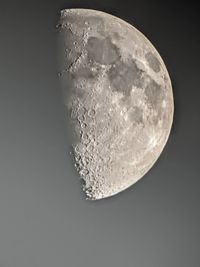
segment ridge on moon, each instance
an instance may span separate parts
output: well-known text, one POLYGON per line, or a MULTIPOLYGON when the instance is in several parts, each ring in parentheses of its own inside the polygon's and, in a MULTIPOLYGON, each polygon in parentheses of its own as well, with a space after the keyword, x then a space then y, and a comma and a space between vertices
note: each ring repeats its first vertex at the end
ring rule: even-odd
POLYGON ((121 19, 100 11, 85 9, 66 9, 61 11, 58 29, 60 64, 60 76, 66 109, 67 123, 72 135, 72 150, 75 167, 82 181, 82 186, 87 199, 94 200, 112 196, 126 189, 138 181, 149 171, 161 154, 168 139, 172 125, 174 108, 172 88, 170 78, 164 63, 158 52, 147 38, 134 27, 121 19))

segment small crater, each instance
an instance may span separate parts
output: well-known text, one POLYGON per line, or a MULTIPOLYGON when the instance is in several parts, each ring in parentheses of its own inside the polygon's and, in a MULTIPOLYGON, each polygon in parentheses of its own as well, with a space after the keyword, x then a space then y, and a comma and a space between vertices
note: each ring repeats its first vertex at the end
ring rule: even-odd
POLYGON ((80 154, 84 153, 85 151, 85 146, 81 143, 77 145, 76 146, 74 149, 75 153, 80 154))
POLYGON ((91 117, 91 118, 95 116, 95 109, 89 109, 88 112, 88 116, 91 117))
POLYGON ((116 61, 119 56, 117 47, 114 45, 108 37, 103 39, 102 39, 95 37, 90 37, 87 44, 86 49, 88 53, 88 57, 92 60, 93 60, 101 64, 106 65, 111 64, 116 61))
POLYGON ((81 114, 77 116, 79 117, 77 118, 80 123, 84 121, 84 116, 85 115, 81 114))
POLYGON ((89 143, 86 148, 87 151, 91 153, 92 152, 94 151, 94 146, 93 142, 89 142, 89 143))
POLYGON ((81 122, 80 125, 81 128, 84 129, 87 127, 87 124, 83 122, 81 122))
POLYGON ((152 52, 148 52, 145 56, 146 59, 148 63, 150 68, 154 70, 153 71, 157 73, 158 72, 160 71, 160 63, 158 59, 156 57, 152 52))
POLYGON ((82 136, 82 142, 84 145, 88 145, 90 141, 90 140, 87 135, 87 134, 84 133, 82 136))
POLYGON ((85 107, 80 107, 78 110, 79 117, 80 116, 85 116, 86 112, 87 111, 85 107))
POLYGON ((77 170, 80 171, 82 167, 77 161, 75 164, 76 165, 74 165, 77 170))
POLYGON ((79 173, 82 177, 86 177, 84 176, 88 175, 89 171, 86 169, 81 169, 79 173))

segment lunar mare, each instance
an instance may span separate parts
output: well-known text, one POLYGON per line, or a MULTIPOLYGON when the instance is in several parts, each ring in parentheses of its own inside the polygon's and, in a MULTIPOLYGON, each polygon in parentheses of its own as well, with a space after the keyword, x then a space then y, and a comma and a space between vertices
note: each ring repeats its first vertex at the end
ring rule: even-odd
POLYGON ((83 182, 82 186, 87 198, 93 200, 109 197, 122 191, 132 185, 145 175, 153 165, 160 155, 166 143, 169 136, 173 119, 173 113, 174 109, 172 88, 169 76, 163 61, 154 47, 144 35, 131 25, 118 18, 103 12, 85 9, 67 9, 61 11, 60 21, 58 25, 60 64, 60 75, 68 120, 72 135, 72 148, 75 166, 83 182))

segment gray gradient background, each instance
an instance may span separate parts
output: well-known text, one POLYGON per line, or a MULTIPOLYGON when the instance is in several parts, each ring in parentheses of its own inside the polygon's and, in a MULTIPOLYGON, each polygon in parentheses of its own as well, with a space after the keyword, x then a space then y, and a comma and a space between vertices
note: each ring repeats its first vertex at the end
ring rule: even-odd
POLYGON ((200 137, 199 115, 200 111, 200 86, 199 82, 200 70, 200 39, 198 7, 191 4, 172 4, 165 2, 159 4, 155 1, 140 0, 127 2, 123 1, 63 1, 59 0, 17 1, 0 1, 0 267, 123 267, 200 267, 200 178, 200 165, 199 161, 200 137), (85 201, 80 189, 80 185, 67 153, 67 131, 65 125, 63 104, 57 76, 56 41, 55 25, 58 19, 60 8, 81 7, 94 8, 112 13, 133 24, 149 38, 163 57, 172 79, 175 99, 175 120, 170 138, 160 158, 148 174, 134 186, 112 198, 94 202, 85 201))

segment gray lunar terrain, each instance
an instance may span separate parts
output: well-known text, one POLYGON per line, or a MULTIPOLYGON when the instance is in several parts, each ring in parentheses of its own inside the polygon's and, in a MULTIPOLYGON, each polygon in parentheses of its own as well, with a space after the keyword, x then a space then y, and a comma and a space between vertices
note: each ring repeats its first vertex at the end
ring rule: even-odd
POLYGON ((162 151, 168 139, 173 119, 173 97, 170 79, 164 63, 156 50, 143 34, 126 22, 114 16, 98 11, 83 9, 68 9, 62 10, 58 27, 58 31, 60 43, 59 52, 61 56, 60 67, 60 73, 66 109, 66 114, 73 135, 72 142, 73 154, 75 166, 83 182, 82 186, 87 198, 93 200, 112 196, 129 187, 141 178, 153 165, 162 151))

